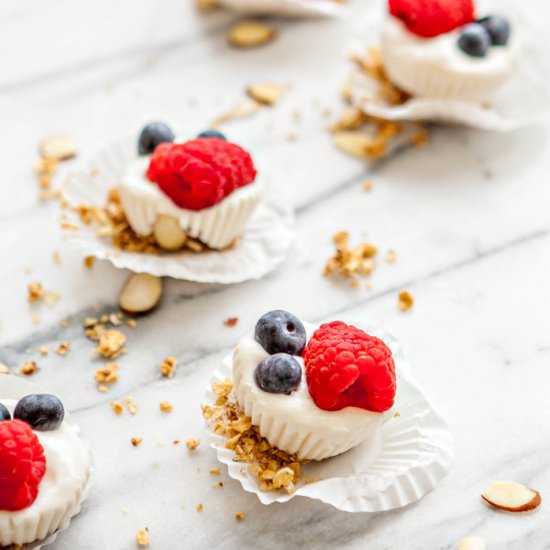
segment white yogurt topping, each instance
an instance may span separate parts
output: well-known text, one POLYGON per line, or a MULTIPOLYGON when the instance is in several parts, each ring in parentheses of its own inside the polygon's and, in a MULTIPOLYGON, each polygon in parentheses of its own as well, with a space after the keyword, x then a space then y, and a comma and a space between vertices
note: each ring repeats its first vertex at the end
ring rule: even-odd
MULTIPOLYGON (((302 378, 299 388, 290 395, 269 393, 262 390, 258 387, 254 379, 254 372, 257 365, 269 355, 255 339, 253 334, 249 334, 240 341, 234 353, 233 366, 233 373, 238 400, 245 395, 254 402, 254 407, 268 415, 287 420, 294 430, 301 432, 313 432, 317 435, 325 438, 338 440, 345 438, 358 429, 363 430, 370 424, 378 424, 382 422, 385 414, 370 411, 355 407, 347 407, 337 411, 327 411, 319 408, 312 399, 308 389, 303 359, 299 357, 295 357, 302 368, 302 378)), ((304 323, 308 339, 318 327, 304 323)))
POLYGON ((430 38, 421 37, 411 33, 397 17, 389 16, 385 23, 382 36, 383 50, 395 56, 407 56, 413 62, 430 63, 458 74, 469 75, 481 73, 486 74, 499 74, 511 72, 517 42, 512 34, 509 45, 490 47, 486 56, 482 58, 469 56, 458 47, 458 40, 461 29, 459 29, 430 38))
MULTIPOLYGON (((30 525, 36 523, 36 518, 44 514, 49 514, 52 510, 64 508, 78 497, 88 481, 91 468, 89 451, 85 442, 79 437, 75 428, 63 422, 58 429, 50 431, 34 431, 44 449, 46 460, 46 469, 45 474, 39 486, 38 496, 32 505, 25 509, 14 512, 0 510, 0 534, 11 532, 16 518, 19 525, 28 520, 30 525)), ((16 404, 16 400, 5 400, 0 398, 0 403, 4 404, 12 414, 16 404)))
MULTIPOLYGON (((180 221, 181 228, 195 236, 192 228, 201 226, 200 220, 215 218, 215 214, 224 210, 231 211, 238 208, 243 210, 242 215, 239 211, 234 221, 240 227, 242 220, 239 218, 248 216, 247 205, 251 203, 255 205, 263 189, 261 183, 257 180, 234 191, 215 205, 198 211, 178 207, 156 184, 148 180, 145 175, 150 161, 150 157, 140 157, 130 165, 119 187, 123 206, 127 214, 132 227, 138 234, 146 236, 152 233, 155 220, 159 214, 171 215, 180 221)), ((231 232, 231 227, 226 227, 227 232, 231 232)))

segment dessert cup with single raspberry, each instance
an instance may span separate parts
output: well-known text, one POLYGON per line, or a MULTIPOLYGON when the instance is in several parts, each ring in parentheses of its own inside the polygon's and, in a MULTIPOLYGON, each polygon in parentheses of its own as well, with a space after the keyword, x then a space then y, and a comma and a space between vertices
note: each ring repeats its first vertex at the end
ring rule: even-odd
POLYGON ((272 446, 297 456, 298 460, 321 460, 341 454, 373 437, 389 417, 396 393, 396 376, 391 351, 381 339, 370 335, 358 328, 338 321, 316 327, 301 321, 287 312, 277 310, 266 313, 259 321, 254 334, 247 335, 237 345, 233 357, 234 398, 272 446))
POLYGON ((14 392, 8 391, 9 387, 17 385, 11 376, 4 376, 0 382, 0 546, 21 545, 41 541, 67 527, 72 517, 79 512, 82 499, 86 496, 91 474, 91 461, 89 447, 79 436, 79 430, 64 417, 63 405, 57 397, 47 394, 28 394, 14 399, 14 392))
POLYGON ((261 199, 263 192, 262 182, 256 180, 256 170, 250 154, 241 147, 228 141, 218 132, 205 132, 197 138, 181 143, 175 143, 173 134, 167 127, 147 125, 140 136, 139 151, 140 155, 129 168, 119 187, 121 202, 128 221, 133 230, 142 237, 154 235, 159 246, 167 250, 178 250, 190 236, 212 249, 223 249, 235 243, 243 235, 249 220, 261 199))
POLYGON ((485 14, 481 17, 477 14, 473 0, 389 0, 389 13, 383 28, 381 45, 386 73, 392 82, 415 97, 434 99, 449 99, 480 103, 490 100, 513 73, 518 51, 518 41, 507 19, 499 15, 485 14))

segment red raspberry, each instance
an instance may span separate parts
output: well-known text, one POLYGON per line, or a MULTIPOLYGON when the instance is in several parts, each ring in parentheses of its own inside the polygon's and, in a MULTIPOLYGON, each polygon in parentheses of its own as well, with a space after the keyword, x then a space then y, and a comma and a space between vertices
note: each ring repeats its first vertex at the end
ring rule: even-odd
POLYGON ((0 510, 11 511, 21 510, 30 506, 36 500, 39 485, 45 473, 46 467, 46 460, 43 449, 37 437, 28 424, 19 420, 0 422, 0 510))
POLYGON ((389 0, 389 10, 391 14, 401 20, 410 32, 422 37, 431 38, 446 33, 475 21, 475 10, 473 0, 389 0))
POLYGON ((256 174, 251 155, 239 146, 221 139, 210 138, 192 140, 182 144, 166 143, 157 146, 152 156, 146 175, 149 180, 157 184, 162 191, 179 207, 194 210, 199 210, 215 205, 236 189, 254 181, 256 174))
POLYGON ((379 338, 372 336, 357 328, 339 321, 321 325, 310 339, 303 353, 306 375, 310 394, 317 406, 325 410, 339 410, 349 405, 377 412, 387 411, 393 404, 396 391, 395 367, 390 349, 379 338))

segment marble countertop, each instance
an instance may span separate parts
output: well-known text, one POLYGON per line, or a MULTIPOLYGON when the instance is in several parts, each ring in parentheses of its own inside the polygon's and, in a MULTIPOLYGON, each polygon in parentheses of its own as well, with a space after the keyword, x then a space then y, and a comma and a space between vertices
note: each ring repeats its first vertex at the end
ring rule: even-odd
MULTIPOLYGON (((540 126, 503 135, 458 128, 433 127, 429 146, 404 148, 370 167, 335 150, 322 112, 341 110, 338 91, 349 69, 344 58, 350 40, 360 38, 363 12, 380 7, 378 2, 352 4, 350 18, 330 21, 275 21, 280 37, 268 47, 246 52, 228 48, 223 37, 233 15, 200 16, 186 0, 98 0, 94 2, 5 0, 0 8, 0 111, 3 179, 0 185, 0 304, 0 362, 15 368, 34 358, 41 368, 32 380, 60 394, 95 450, 96 482, 82 512, 52 546, 52 550, 134 549, 136 530, 148 526, 153 549, 329 548, 438 550, 456 548, 459 540, 470 533, 484 537, 490 549, 531 550, 549 548, 550 528, 545 508, 521 517, 497 513, 482 505, 478 494, 495 479, 515 479, 550 496, 549 452, 550 270, 550 134, 542 119, 540 126), (224 489, 214 489, 208 470, 216 464, 213 450, 204 445, 193 455, 171 441, 205 436, 199 407, 212 370, 262 312, 275 307, 289 309, 307 321, 330 320, 345 314, 360 315, 378 322, 402 341, 419 382, 450 423, 456 446, 456 462, 437 490, 405 509, 373 515, 343 513, 319 502, 298 498, 284 505, 265 506, 223 474, 224 489), (86 270, 78 253, 61 241, 56 204, 39 202, 32 168, 39 138, 61 131, 72 135, 83 157, 112 137, 134 132, 149 120, 161 118, 193 133, 242 98, 245 85, 268 80, 293 85, 282 104, 227 127, 233 138, 251 143, 270 176, 297 211, 297 240, 286 263, 264 280, 224 287, 167 280, 162 305, 127 332, 129 353, 120 360, 121 378, 106 395, 95 390, 94 371, 101 363, 92 356, 93 343, 85 338, 81 325, 85 317, 116 310, 120 288, 128 274, 103 261, 86 270), (381 263, 373 277, 373 289, 356 289, 320 276, 332 248, 331 235, 342 228, 351 231, 354 241, 365 236, 384 250, 396 249, 396 264, 381 263), (26 285, 34 279, 62 296, 55 306, 32 308, 26 301, 26 285), (138 415, 115 417, 108 403, 130 394, 140 406, 138 415), (178 358, 177 376, 161 380, 157 366, 167 354, 178 358), (67 340, 72 344, 68 355, 41 357, 36 349, 67 340), (398 311, 397 293, 409 289, 417 302, 410 313, 398 311), (175 404, 171 416, 158 411, 161 399, 175 404), (360 188, 363 180, 372 179, 375 187, 368 194, 360 188), (224 318, 239 317, 236 327, 224 327, 224 318), (144 437, 140 448, 130 446, 131 436, 144 437), (246 521, 235 523, 234 512, 246 511, 246 521), (52 262, 53 251, 59 251, 61 264, 52 262), (202 515, 194 511, 198 502, 205 504, 202 515)), ((544 0, 529 3, 541 22, 550 12, 544 0)))

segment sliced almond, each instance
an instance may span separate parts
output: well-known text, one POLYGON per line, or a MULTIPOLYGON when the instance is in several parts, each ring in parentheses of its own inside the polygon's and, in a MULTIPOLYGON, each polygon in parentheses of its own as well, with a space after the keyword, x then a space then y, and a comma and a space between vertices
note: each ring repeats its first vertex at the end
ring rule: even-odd
POLYGON ((344 152, 353 156, 364 158, 369 158, 376 155, 371 154, 373 146, 374 140, 373 138, 363 133, 348 131, 338 131, 333 134, 335 145, 344 152))
POLYGON ((41 155, 47 159, 52 159, 57 161, 66 160, 75 157, 77 152, 73 142, 68 136, 62 135, 57 135, 46 139, 40 143, 39 149, 41 155))
POLYGON ((249 117, 257 113, 261 108, 257 101, 247 99, 231 110, 219 116, 213 120, 211 126, 216 128, 226 123, 236 119, 245 118, 249 117))
POLYGON ((216 0, 195 0, 196 7, 200 10, 199 11, 207 13, 207 12, 211 12, 217 10, 220 6, 218 1, 216 0))
POLYGON ((341 130, 356 130, 368 122, 369 118, 363 111, 355 107, 349 107, 340 118, 330 126, 329 130, 333 132, 337 132, 341 130))
POLYGON ((184 231, 182 230, 178 220, 171 216, 164 214, 160 214, 156 220, 153 231, 154 236, 159 246, 168 251, 174 251, 180 249, 185 243, 187 237, 184 231))
POLYGON ((481 496, 487 503, 497 509, 510 512, 524 512, 536 509, 541 503, 541 497, 538 492, 516 482, 503 481, 499 481, 492 484, 481 496))
POLYGON ((243 48, 252 48, 261 46, 270 42, 275 38, 276 34, 275 30, 267 24, 259 21, 246 20, 238 23, 231 27, 227 37, 230 44, 236 47, 243 48))
POLYGON ((486 546, 483 540, 478 536, 471 536, 465 538, 459 543, 458 550, 485 550, 486 546))
POLYGON ((151 310, 157 305, 161 297, 162 291, 162 282, 160 278, 146 273, 138 273, 130 276, 124 286, 120 295, 119 302, 121 309, 130 313, 143 313, 151 310))
POLYGON ((287 87, 273 84, 261 84, 257 85, 251 85, 245 90, 249 97, 261 104, 269 106, 274 106, 281 98, 287 87))

